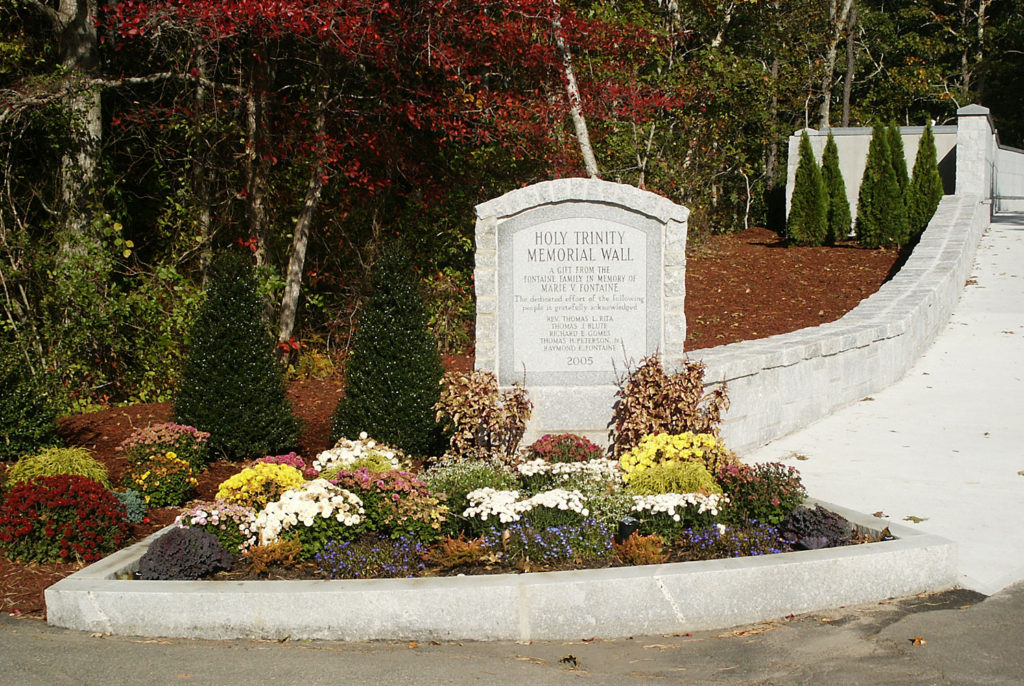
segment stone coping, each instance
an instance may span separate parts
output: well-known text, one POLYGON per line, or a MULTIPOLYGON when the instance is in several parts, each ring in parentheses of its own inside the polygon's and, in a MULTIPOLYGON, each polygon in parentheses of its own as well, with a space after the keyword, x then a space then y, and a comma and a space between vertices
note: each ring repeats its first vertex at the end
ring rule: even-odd
POLYGON ((285 581, 141 581, 116 578, 131 573, 157 533, 46 588, 47 621, 52 625, 86 631, 131 635, 206 638, 374 640, 565 640, 673 633, 733 626, 778 618, 793 614, 952 588, 957 580, 956 548, 952 541, 822 502, 863 529, 876 532, 887 525, 898 540, 815 551, 804 551, 757 557, 577 571, 407 579, 285 581))

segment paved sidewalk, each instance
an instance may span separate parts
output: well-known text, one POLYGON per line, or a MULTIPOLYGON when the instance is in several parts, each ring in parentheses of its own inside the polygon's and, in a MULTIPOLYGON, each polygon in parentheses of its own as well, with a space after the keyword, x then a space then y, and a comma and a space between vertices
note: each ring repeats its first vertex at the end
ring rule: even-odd
POLYGON ((980 241, 971 276, 948 324, 928 351, 900 382, 800 431, 773 442, 743 458, 749 462, 782 461, 799 467, 810 495, 866 513, 882 512, 887 517, 958 542, 962 586, 989 595, 1024 577, 1024 415, 1024 215, 997 217, 980 241))

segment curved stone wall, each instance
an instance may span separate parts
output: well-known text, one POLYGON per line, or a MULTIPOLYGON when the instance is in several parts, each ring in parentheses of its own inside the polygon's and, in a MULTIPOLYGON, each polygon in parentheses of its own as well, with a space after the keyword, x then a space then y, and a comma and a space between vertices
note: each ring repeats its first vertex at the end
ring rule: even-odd
POLYGON ((731 405, 723 421, 722 435, 730 447, 742 453, 801 428, 843 407, 892 384, 906 373, 944 326, 969 275, 979 238, 990 221, 991 200, 976 196, 945 196, 912 254, 898 274, 846 315, 835 322, 762 339, 688 352, 688 358, 706 363, 705 386, 727 383, 731 405))

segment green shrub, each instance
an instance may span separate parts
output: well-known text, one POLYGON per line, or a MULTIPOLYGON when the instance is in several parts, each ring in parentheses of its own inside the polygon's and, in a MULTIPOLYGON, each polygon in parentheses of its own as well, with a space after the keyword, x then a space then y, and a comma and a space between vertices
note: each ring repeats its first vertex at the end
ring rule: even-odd
POLYGON ((722 490, 706 467, 702 463, 688 462, 673 462, 653 465, 635 475, 630 481, 626 489, 629 493, 637 495, 656 495, 662 493, 721 493, 722 490))
POLYGON ((449 437, 449 456, 462 459, 498 459, 509 463, 514 459, 532 409, 527 393, 517 382, 504 391, 499 390, 496 377, 493 373, 479 370, 470 373, 452 372, 444 376, 440 397, 435 407, 437 421, 442 423, 449 437))
POLYGON ((795 178, 790 212, 787 222, 787 237, 790 242, 799 245, 823 245, 828 235, 828 221, 829 197, 822 178, 822 174, 814 155, 808 134, 805 129, 802 134, 799 146, 799 160, 795 178))
POLYGON ((722 384, 709 393, 705 393, 703 380, 705 367, 701 362, 686 361, 680 371, 670 375, 664 369, 659 357, 655 355, 642 360, 637 368, 628 370, 619 391, 613 413, 613 450, 616 458, 635 447, 643 437, 658 433, 681 434, 685 432, 717 435, 722 412, 729 408, 726 386, 722 384))
POLYGON ((274 342, 261 317, 262 306, 252 268, 245 257, 237 251, 229 251, 218 258, 211 268, 211 284, 192 331, 192 345, 185 363, 174 399, 174 413, 176 421, 210 433, 209 447, 231 459, 241 459, 286 452, 297 445, 299 425, 285 396, 283 373, 274 356, 274 342))
POLYGON ((125 486, 138 491, 149 508, 156 508, 181 505, 189 499, 197 485, 194 469, 187 461, 178 458, 172 451, 160 455, 156 455, 145 461, 131 465, 125 476, 125 486))
POLYGON ((824 151, 822 161, 822 177, 828 198, 828 212, 826 242, 831 244, 848 238, 852 223, 850 207, 846 194, 846 188, 839 164, 838 149, 832 134, 830 132, 824 151))
POLYGON ((908 227, 912 239, 917 237, 927 226, 943 196, 943 187, 937 164, 937 153, 930 121, 920 140, 907 195, 908 227))
POLYGON ((796 468, 778 463, 761 463, 756 465, 735 464, 722 467, 716 472, 717 480, 732 503, 725 511, 728 520, 737 523, 748 521, 777 525, 784 521, 796 507, 802 504, 806 497, 806 491, 796 468))
POLYGON ((106 467, 92 456, 87 449, 78 447, 60 448, 46 448, 35 454, 22 457, 7 473, 7 486, 11 487, 18 483, 27 481, 35 477, 68 474, 83 476, 98 482, 109 488, 110 483, 106 467))
POLYGON ((169 422, 154 423, 146 428, 136 430, 120 444, 117 450, 131 463, 142 463, 158 455, 173 452, 180 459, 187 461, 197 472, 205 468, 209 458, 208 445, 209 433, 200 431, 192 427, 169 422))
POLYGON ((602 457, 604 452, 600 447, 585 437, 570 433, 554 434, 548 434, 543 436, 526 448, 527 459, 542 459, 550 463, 556 463, 586 461, 602 457))
POLYGON ((172 528, 153 543, 139 561, 138 577, 145 580, 194 580, 211 574, 218 571, 230 569, 232 564, 231 555, 212 533, 196 528, 172 528))
POLYGON ((870 143, 866 165, 859 193, 856 226, 857 239, 867 248, 892 247, 903 245, 907 237, 907 217, 905 203, 889 145, 889 135, 881 125, 875 125, 870 143))
POLYGON ((129 533, 124 508, 114 494, 101 484, 84 476, 63 474, 58 476, 43 476, 15 485, 0 502, 0 548, 9 558, 29 562, 74 561, 92 562, 120 548, 128 541, 129 533))
POLYGON ((140 493, 133 489, 129 489, 119 492, 115 491, 114 494, 121 503, 126 513, 126 521, 132 524, 139 524, 143 522, 146 516, 148 508, 144 499, 140 493))
POLYGON ((0 351, 0 461, 12 460, 34 452, 43 447, 63 444, 56 430, 56 421, 61 405, 53 375, 42 371, 33 371, 16 346, 5 344, 0 351))
POLYGON ((408 258, 399 252, 381 258, 374 268, 371 294, 358 323, 346 367, 344 396, 340 399, 332 417, 331 441, 354 437, 365 431, 376 439, 414 455, 423 456, 438 455, 442 449, 442 434, 435 421, 433 408, 439 398, 443 370, 436 341, 428 328, 422 297, 408 258))

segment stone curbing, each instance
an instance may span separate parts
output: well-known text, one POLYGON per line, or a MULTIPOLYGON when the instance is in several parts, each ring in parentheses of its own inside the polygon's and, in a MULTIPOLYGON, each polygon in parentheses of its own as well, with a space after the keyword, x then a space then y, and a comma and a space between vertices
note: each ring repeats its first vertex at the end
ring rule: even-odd
POLYGON ((990 219, 990 200, 977 196, 945 196, 916 247, 898 274, 846 315, 833 322, 772 337, 689 352, 689 358, 706 363, 705 386, 727 383, 731 405, 722 422, 722 435, 729 447, 742 453, 801 428, 900 379, 931 343, 947 320, 969 275, 978 242, 990 219))
POLYGON ((131 573, 156 534, 68 577, 46 590, 47 620, 52 625, 86 631, 131 635, 204 638, 391 640, 564 640, 672 633, 732 626, 806 612, 955 587, 957 574, 955 545, 948 540, 824 503, 863 529, 876 532, 887 525, 898 540, 831 549, 709 561, 578 571, 439 578, 316 581, 141 581, 116 578, 131 573))

